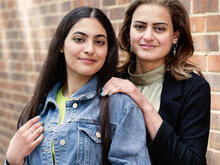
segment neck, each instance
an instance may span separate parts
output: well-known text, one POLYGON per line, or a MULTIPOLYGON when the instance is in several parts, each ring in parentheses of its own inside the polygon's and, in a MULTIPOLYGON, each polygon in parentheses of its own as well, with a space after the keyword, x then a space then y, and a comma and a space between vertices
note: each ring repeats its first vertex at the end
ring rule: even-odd
POLYGON ((88 82, 91 77, 89 76, 68 76, 67 74, 67 79, 65 83, 64 84, 62 92, 64 97, 66 97, 71 98, 72 94, 76 92, 77 91, 88 82))
POLYGON ((164 61, 161 61, 157 62, 159 61, 154 62, 150 61, 151 62, 146 61, 148 62, 142 60, 138 60, 136 57, 136 67, 134 71, 134 74, 142 74, 148 72, 157 68, 163 64, 164 64, 164 61))

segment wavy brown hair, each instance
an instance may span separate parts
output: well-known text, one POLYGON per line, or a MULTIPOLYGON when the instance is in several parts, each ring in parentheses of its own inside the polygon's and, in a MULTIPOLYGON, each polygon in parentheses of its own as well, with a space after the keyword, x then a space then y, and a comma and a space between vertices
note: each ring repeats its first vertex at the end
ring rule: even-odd
MULTIPOLYGON (((179 32, 179 38, 177 44, 177 51, 174 57, 173 54, 172 47, 166 58, 165 62, 166 70, 170 71, 172 76, 177 80, 187 79, 191 77, 191 73, 195 71, 202 76, 200 69, 195 65, 189 62, 189 58, 193 55, 194 51, 194 47, 190 29, 190 25, 189 16, 186 10, 182 4, 179 0, 135 0, 128 8, 125 14, 125 18, 119 33, 119 44, 120 48, 128 54, 130 54, 130 29, 133 15, 137 8, 142 5, 149 4, 156 4, 165 8, 169 10, 172 21, 174 32, 179 32)), ((127 73, 127 67, 132 63, 136 63, 136 55, 132 52, 128 59, 119 69, 127 73)))
MULTIPOLYGON (((95 18, 99 21, 106 31, 108 43, 108 47, 107 56, 104 64, 100 70, 96 74, 98 77, 97 90, 97 95, 104 85, 111 77, 116 76, 116 67, 118 60, 118 46, 116 36, 113 28, 109 20, 101 10, 96 8, 86 7, 81 7, 75 9, 71 11, 63 18, 58 27, 54 35, 50 44, 47 57, 45 61, 42 69, 36 86, 34 92, 33 96, 30 101, 26 106, 20 116, 18 122, 18 128, 30 119, 38 115, 39 113, 39 106, 44 103, 49 92, 56 83, 59 82, 65 83, 66 79, 66 63, 64 57, 64 55, 60 53, 60 51, 64 44, 64 41, 72 27, 80 20, 84 18, 95 18)), ((110 99, 107 97, 99 97, 100 105, 100 123, 101 129, 102 151, 102 164, 109 165, 108 154, 109 150, 111 141, 110 134, 110 122, 108 100, 110 99)))

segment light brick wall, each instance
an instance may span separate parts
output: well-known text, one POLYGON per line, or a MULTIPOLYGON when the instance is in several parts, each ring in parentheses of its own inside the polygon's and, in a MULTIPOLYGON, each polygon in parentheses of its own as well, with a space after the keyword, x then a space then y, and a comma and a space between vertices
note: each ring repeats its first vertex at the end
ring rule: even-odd
MULTIPOLYGON (((0 164, 3 164, 4 157, 10 140, 16 130, 16 124, 18 116, 33 93, 33 89, 43 62, 46 56, 48 45, 53 34, 60 20, 67 12, 76 7, 86 5, 98 7, 102 9, 111 20, 117 34, 122 21, 124 13, 128 4, 132 0, 1 0, 0 3, 0 164)), ((220 161, 220 72, 220 0, 182 0, 190 15, 191 23, 191 28, 196 50, 192 59, 190 59, 200 66, 205 76, 209 82, 212 90, 211 105, 211 126, 207 158, 209 165, 219 165, 220 161)))

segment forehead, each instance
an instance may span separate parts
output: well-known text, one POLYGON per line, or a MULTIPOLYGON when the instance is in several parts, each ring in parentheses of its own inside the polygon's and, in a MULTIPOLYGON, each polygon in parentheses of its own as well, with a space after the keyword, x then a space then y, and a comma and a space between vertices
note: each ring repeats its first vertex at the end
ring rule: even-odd
POLYGON ((142 4, 144 5, 140 5, 135 11, 132 18, 132 21, 136 21, 137 20, 147 22, 165 22, 169 24, 170 23, 172 24, 171 16, 169 10, 166 8, 162 6, 155 4, 142 4))
POLYGON ((106 35, 106 31, 99 21, 95 18, 84 18, 80 19, 77 23, 73 25, 70 31, 71 33, 77 31, 83 32, 87 34, 102 34, 106 35))

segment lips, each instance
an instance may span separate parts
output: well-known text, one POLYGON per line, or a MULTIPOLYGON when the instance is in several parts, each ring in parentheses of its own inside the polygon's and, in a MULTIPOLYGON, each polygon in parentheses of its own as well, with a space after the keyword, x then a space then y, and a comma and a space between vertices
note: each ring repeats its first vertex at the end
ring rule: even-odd
POLYGON ((156 47, 155 45, 149 44, 140 44, 141 47, 145 50, 150 50, 156 47))
POLYGON ((92 64, 96 62, 96 60, 95 59, 87 58, 78 58, 82 63, 87 64, 92 64))

